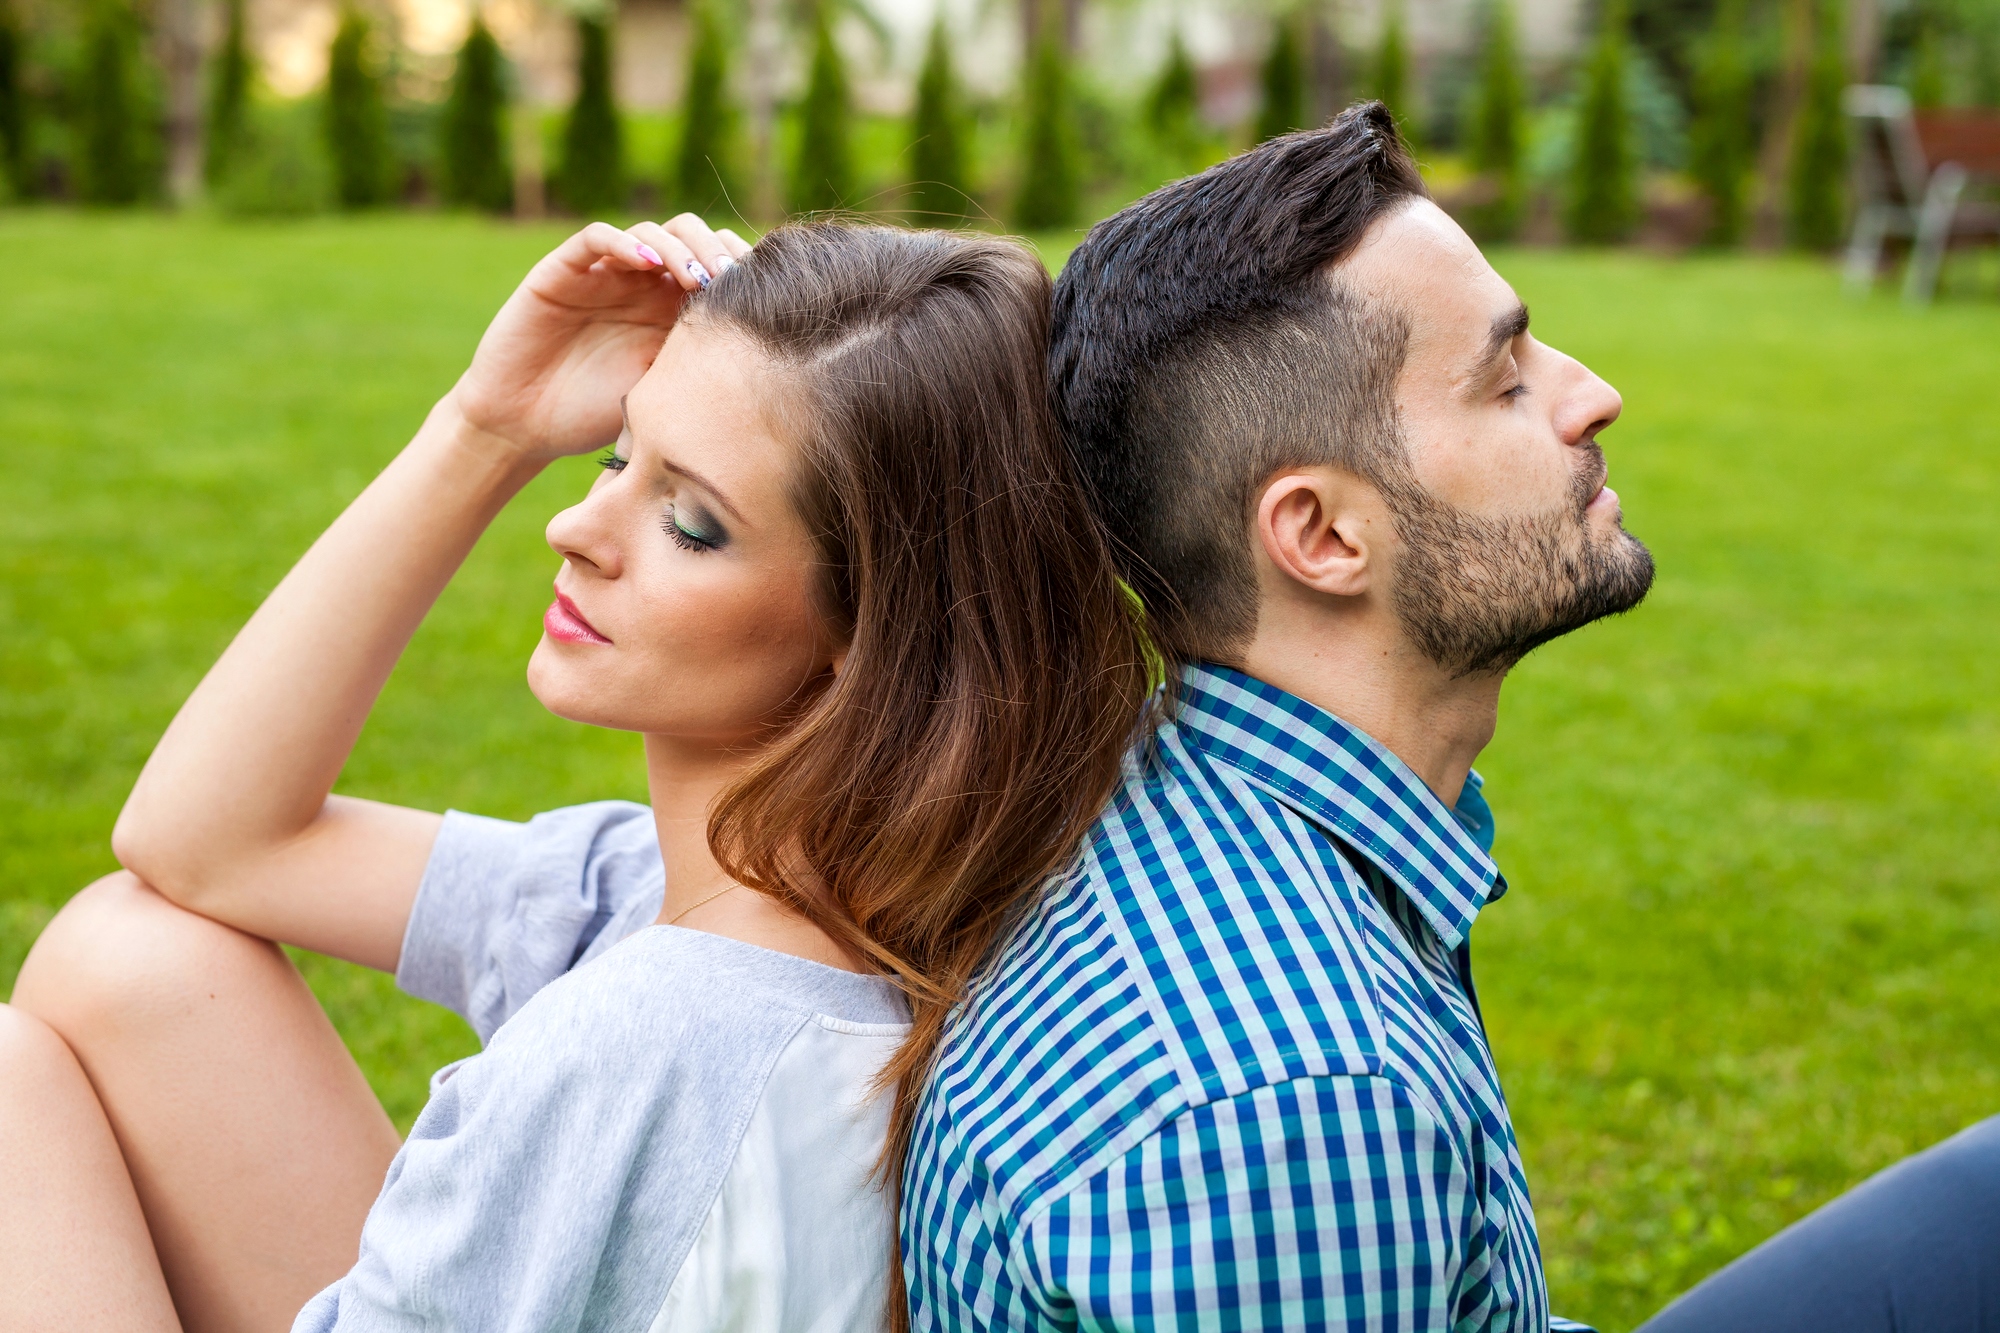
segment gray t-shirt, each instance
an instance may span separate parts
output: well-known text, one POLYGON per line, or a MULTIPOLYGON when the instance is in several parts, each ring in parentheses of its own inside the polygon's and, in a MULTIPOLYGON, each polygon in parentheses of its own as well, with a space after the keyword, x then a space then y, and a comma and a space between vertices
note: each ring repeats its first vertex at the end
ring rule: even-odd
POLYGON ((893 1210, 872 1176, 886 1132, 887 1098, 871 1094, 870 1080, 907 1031, 907 1007, 894 984, 695 930, 656 925, 664 879, 651 813, 643 805, 607 801, 543 814, 526 825, 448 813, 414 904, 397 975, 403 989, 461 1012, 487 1044, 481 1053, 437 1071, 430 1096, 366 1221, 357 1266, 305 1306, 293 1331, 394 1329, 537 1330, 876 1329, 884 1323, 893 1239, 893 1210))

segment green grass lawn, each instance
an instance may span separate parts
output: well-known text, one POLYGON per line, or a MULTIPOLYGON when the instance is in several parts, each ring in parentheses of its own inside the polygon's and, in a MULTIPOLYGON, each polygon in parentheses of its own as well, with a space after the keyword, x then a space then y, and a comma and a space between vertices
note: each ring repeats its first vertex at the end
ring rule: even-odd
MULTIPOLYGON (((1629 526, 1653 546, 1662 573, 1641 611, 1544 649, 1517 672, 1484 763, 1512 890, 1476 932, 1482 994, 1530 1172, 1557 1309, 1615 1331, 1841 1188, 2000 1107, 2000 628, 2000 496, 2000 306, 1961 302, 1922 313, 1843 299, 1826 267, 1794 261, 1513 253, 1498 261, 1532 306, 1540 335, 1586 360, 1625 392, 1628 418, 1605 439, 1629 526)), ((134 773, 179 701, 292 559, 394 452, 463 364, 491 310, 560 229, 405 216, 267 226, 20 212, 0 217, 0 995, 37 931, 70 892, 113 866, 106 835, 134 773)), ((588 461, 555 467, 507 510, 418 637, 363 737, 342 789, 395 801, 513 816, 589 798, 645 795, 637 741, 548 718, 521 679, 555 565, 541 525, 588 482, 588 461)), ((358 969, 307 958, 308 973, 400 1124, 409 1124, 431 1068, 474 1047, 464 1025, 358 969)))

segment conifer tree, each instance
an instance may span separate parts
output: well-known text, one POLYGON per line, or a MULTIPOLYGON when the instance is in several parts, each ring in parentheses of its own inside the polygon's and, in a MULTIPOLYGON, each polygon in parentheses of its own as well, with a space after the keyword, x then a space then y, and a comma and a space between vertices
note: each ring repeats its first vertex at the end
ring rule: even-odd
POLYGON ((0 0, 0 176, 15 198, 25 198, 32 193, 32 180, 28 154, 26 104, 22 82, 23 35, 11 0, 0 0))
POLYGON ((557 199, 574 212, 593 215, 617 211, 625 204, 626 190, 624 174, 622 126, 614 98, 609 20, 589 14, 579 14, 575 22, 578 40, 577 93, 563 135, 561 157, 553 182, 557 199))
POLYGON ((1794 136, 1788 184, 1788 230, 1795 245, 1818 251, 1835 247, 1841 238, 1843 219, 1842 183, 1846 166, 1845 124, 1840 102, 1846 74, 1835 9, 1824 3, 1817 6, 1815 51, 1794 136))
POLYGON ((711 3, 697 1, 692 8, 692 28, 685 85, 681 134, 668 178, 675 199, 672 210, 711 211, 717 199, 726 199, 739 187, 735 154, 735 118, 727 96, 728 50, 725 33, 711 3))
POLYGON ((1750 133, 1751 79, 1743 48, 1743 0, 1720 0, 1715 20, 1695 71, 1693 120, 1689 133, 1689 171, 1712 208, 1704 243, 1716 246, 1733 246, 1741 240, 1745 210, 1744 186, 1753 150, 1750 133))
POLYGON ((947 31, 941 17, 933 24, 924 64, 918 80, 911 130, 912 181, 906 206, 912 225, 933 227, 952 226, 964 218, 968 203, 963 117, 947 31))
POLYGON ((1920 6, 1916 41, 1911 71, 1909 92, 1916 110, 1929 110, 1939 108, 1944 104, 1946 93, 1946 75, 1943 44, 1939 30, 1939 19, 1931 5, 1920 6))
POLYGON ((442 122, 442 193, 446 203, 497 212, 510 211, 513 201, 512 167, 503 128, 506 105, 503 62, 499 45, 477 13, 459 51, 450 92, 442 122))
POLYGON ((131 205, 144 194, 142 137, 145 112, 140 95, 135 18, 122 0, 91 0, 86 17, 84 73, 80 99, 81 148, 79 177, 80 195, 86 202, 109 205, 131 205))
POLYGON ((370 63, 370 23, 357 9, 346 8, 329 53, 325 130, 337 201, 346 208, 363 208, 382 203, 388 196, 391 167, 387 123, 380 80, 370 63))
POLYGON ((1469 219, 1479 239, 1510 240, 1519 228, 1523 193, 1521 163, 1525 96, 1511 8, 1506 0, 1493 0, 1486 13, 1469 147, 1470 166, 1485 179, 1490 195, 1475 206, 1469 219))
POLYGON ((805 97, 800 109, 801 131, 787 190, 787 210, 796 213, 840 209, 854 194, 851 135, 851 110, 847 75, 827 11, 829 0, 819 0, 814 9, 814 48, 805 97))
POLYGON ((1977 106, 1988 108, 2000 107, 2000 6, 1988 4, 1974 31, 1971 45, 1972 65, 1972 101, 1977 106))
POLYGON ((204 126, 204 183, 212 190, 219 186, 242 149, 253 66, 249 54, 245 23, 245 0, 224 0, 224 29, 220 44, 212 60, 207 114, 204 126))
POLYGON ((1414 145, 1416 138, 1416 121, 1410 99, 1409 60, 1404 38, 1400 6, 1392 4, 1386 11, 1380 40, 1370 73, 1369 96, 1382 102, 1392 113, 1405 140, 1414 145))
POLYGON ((1611 244, 1627 239, 1637 219, 1636 169, 1627 103, 1627 61, 1624 8, 1615 0, 1604 9, 1602 28, 1585 71, 1585 85, 1577 119, 1567 229, 1572 240, 1588 244, 1611 244))
POLYGON ((1195 119, 1199 109, 1199 92, 1196 73, 1180 32, 1176 29, 1171 37, 1168 57, 1146 99, 1146 116, 1148 127, 1161 142, 1170 146, 1178 145, 1193 135, 1195 119))
POLYGON ((1277 20, 1272 45, 1262 69, 1262 103, 1255 130, 1257 142, 1262 142, 1305 127, 1306 79, 1302 46, 1298 37, 1297 15, 1287 15, 1277 20))
POLYGON ((1024 230, 1048 229, 1073 224, 1079 205, 1077 150, 1072 137, 1068 61, 1056 21, 1046 18, 1027 68, 1022 151, 1023 170, 1015 210, 1015 224, 1024 230))

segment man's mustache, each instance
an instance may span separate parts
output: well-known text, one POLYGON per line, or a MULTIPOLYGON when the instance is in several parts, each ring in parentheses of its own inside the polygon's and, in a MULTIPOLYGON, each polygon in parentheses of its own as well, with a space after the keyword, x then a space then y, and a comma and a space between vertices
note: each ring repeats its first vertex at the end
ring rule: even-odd
POLYGON ((1572 497, 1578 514, 1582 515, 1608 479, 1608 466, 1603 449, 1593 440, 1576 447, 1582 457, 1572 487, 1572 497))

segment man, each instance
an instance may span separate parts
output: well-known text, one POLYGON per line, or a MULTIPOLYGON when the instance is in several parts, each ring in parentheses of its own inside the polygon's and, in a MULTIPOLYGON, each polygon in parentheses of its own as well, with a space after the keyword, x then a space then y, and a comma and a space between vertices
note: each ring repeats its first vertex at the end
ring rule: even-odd
POLYGON ((1429 201, 1385 111, 1374 103, 1158 191, 1093 230, 1058 283, 1052 372, 1060 413, 1174 676, 1173 706, 1085 847, 1078 870, 1017 923, 947 1028, 918 1118, 904 1182, 902 1243, 916 1329, 1200 1327, 1539 1330, 1575 1326, 1551 1319, 1529 1190, 1478 1010, 1467 939, 1478 912, 1503 891, 1473 760, 1491 738, 1504 674, 1538 644, 1641 601, 1654 572, 1647 550, 1624 531, 1597 437, 1621 411, 1611 386, 1529 334, 1528 311, 1462 232, 1429 201))

